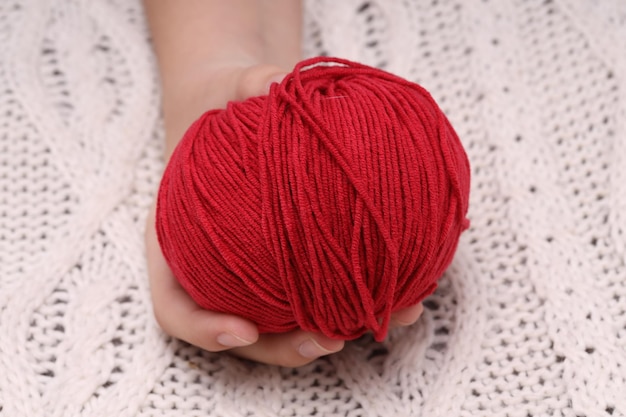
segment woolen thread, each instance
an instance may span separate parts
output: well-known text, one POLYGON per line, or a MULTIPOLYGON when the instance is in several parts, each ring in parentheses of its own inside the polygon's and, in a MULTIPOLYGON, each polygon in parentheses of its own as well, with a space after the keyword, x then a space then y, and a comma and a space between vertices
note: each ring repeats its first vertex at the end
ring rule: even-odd
POLYGON ((470 170, 467 156, 455 131, 429 93, 418 85, 378 69, 336 58, 314 58, 300 62, 280 84, 273 84, 268 95, 229 103, 226 109, 207 111, 186 132, 167 165, 158 194, 156 226, 163 254, 180 284, 202 308, 241 316, 257 323, 260 332, 283 332, 298 328, 345 340, 354 339, 371 330, 378 341, 386 337, 392 312, 419 303, 434 291, 438 280, 452 260, 461 232, 467 228, 470 170))

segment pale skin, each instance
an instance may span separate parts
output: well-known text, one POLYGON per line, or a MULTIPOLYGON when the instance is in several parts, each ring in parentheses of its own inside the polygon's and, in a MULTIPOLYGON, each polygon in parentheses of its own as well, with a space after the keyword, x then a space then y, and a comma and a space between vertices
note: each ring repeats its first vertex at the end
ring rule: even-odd
MULTIPOLYGON (((166 161, 190 124, 206 110, 224 107, 229 100, 240 100, 267 93, 270 84, 281 80, 300 58, 301 4, 295 0, 143 0, 159 69, 162 88, 162 105, 166 143, 164 157, 166 161)), ((149 277, 154 313, 159 324, 166 333, 212 352, 229 351, 237 356, 264 363, 289 367, 301 366, 325 355, 340 351, 344 346, 344 341, 331 339, 321 334, 298 330, 277 334, 260 334, 254 322, 236 316, 201 309, 180 286, 163 258, 156 236, 153 207, 147 221, 145 236, 149 277)), ((393 327, 410 325, 418 319, 424 308, 419 304, 393 313, 391 324, 393 327)))

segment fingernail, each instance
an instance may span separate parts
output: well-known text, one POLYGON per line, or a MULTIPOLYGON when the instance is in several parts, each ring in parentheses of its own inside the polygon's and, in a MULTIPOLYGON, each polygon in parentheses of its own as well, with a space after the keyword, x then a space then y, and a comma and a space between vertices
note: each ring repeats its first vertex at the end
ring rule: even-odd
POLYGON ((237 347, 246 346, 252 344, 253 342, 247 340, 236 335, 229 333, 221 333, 216 338, 217 342, 224 346, 229 347, 237 347))
POLYGON ((306 358, 315 358, 333 353, 334 352, 324 348, 320 345, 313 339, 309 339, 299 345, 298 351, 300 355, 306 358))
POLYGON ((393 322, 394 325, 401 327, 405 327, 413 325, 416 321, 417 320, 406 321, 404 320, 394 319, 393 322))
POLYGON ((270 90, 271 85, 274 83, 280 83, 287 75, 287 73, 282 73, 277 75, 276 75, 269 79, 268 83, 266 85, 266 91, 269 92, 270 90))
POLYGON ((408 326, 412 325, 418 320, 419 320, 420 315, 416 317, 412 317, 408 319, 401 318, 401 319, 393 317, 392 319, 393 324, 400 326, 408 326))

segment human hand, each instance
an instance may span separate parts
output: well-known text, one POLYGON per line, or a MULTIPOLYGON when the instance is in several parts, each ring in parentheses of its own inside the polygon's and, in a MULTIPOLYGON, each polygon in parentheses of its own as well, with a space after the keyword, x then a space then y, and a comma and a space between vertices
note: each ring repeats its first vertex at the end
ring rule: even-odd
MULTIPOLYGON (((331 339, 321 334, 298 330, 277 334, 259 334, 255 323, 237 316, 205 310, 198 306, 179 284, 163 257, 156 235, 155 224, 155 205, 148 216, 145 236, 149 277, 154 313, 159 324, 166 333, 209 351, 215 352, 228 350, 238 356, 264 363, 292 367, 304 365, 321 356, 340 351, 344 345, 343 341, 331 339)), ((230 100, 242 100, 248 97, 266 94, 272 81, 278 81, 286 74, 280 68, 268 65, 256 65, 247 67, 226 65, 213 70, 204 90, 191 92, 185 106, 180 107, 176 118, 165 124, 169 127, 166 134, 181 137, 187 126, 205 110, 223 107, 230 100)), ((423 311, 422 304, 395 312, 391 320, 391 327, 404 326, 414 323, 423 311)))

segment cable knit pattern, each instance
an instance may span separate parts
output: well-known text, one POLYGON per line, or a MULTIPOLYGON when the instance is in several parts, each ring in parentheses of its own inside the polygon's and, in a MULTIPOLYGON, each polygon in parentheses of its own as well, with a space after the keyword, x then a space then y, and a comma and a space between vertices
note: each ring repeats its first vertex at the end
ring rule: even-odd
POLYGON ((158 81, 140 2, 127 0, 81 1, 4 0, 0 10, 0 416, 351 416, 626 416, 626 2, 619 0, 441 0, 425 1, 327 0, 306 2, 304 55, 333 55, 377 66, 427 87, 449 117, 466 148, 472 166, 471 227, 462 237, 457 254, 417 325, 393 331, 381 345, 367 336, 347 345, 344 351, 295 370, 254 364, 222 354, 211 354, 163 335, 152 316, 143 249, 143 224, 163 170, 158 81))

